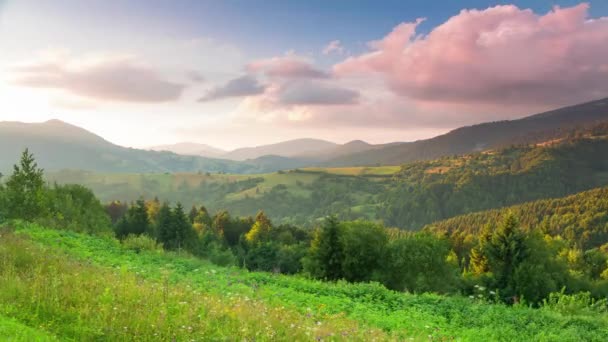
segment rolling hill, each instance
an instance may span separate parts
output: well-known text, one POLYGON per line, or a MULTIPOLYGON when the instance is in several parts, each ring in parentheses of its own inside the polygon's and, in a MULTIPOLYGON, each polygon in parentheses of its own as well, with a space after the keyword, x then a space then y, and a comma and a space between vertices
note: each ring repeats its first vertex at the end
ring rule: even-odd
POLYGON ((372 150, 364 151, 335 158, 323 164, 325 166, 354 166, 379 165, 397 165, 418 160, 427 160, 446 156, 463 154, 530 142, 546 140, 562 131, 580 127, 590 126, 602 121, 608 120, 608 98, 558 109, 516 120, 485 123, 456 129, 446 134, 429 139, 406 143, 378 146, 372 150))
POLYGON ((388 225, 405 229, 416 230, 429 223, 472 212, 502 207, 545 198, 564 196, 578 192, 608 185, 608 125, 601 125, 585 132, 568 133, 567 137, 549 144, 545 143, 525 145, 463 155, 409 163, 398 167, 301 168, 273 173, 244 175, 212 174, 163 174, 151 175, 129 174, 102 174, 72 171, 49 174, 49 179, 60 183, 77 182, 92 188, 103 201, 120 200, 132 201, 141 196, 182 203, 187 206, 204 205, 213 211, 225 209, 236 215, 253 215, 262 208, 273 219, 286 223, 311 224, 317 219, 333 213, 344 219, 364 218, 381 220, 388 225))
POLYGON ((111 143, 88 131, 73 125, 56 120, 41 123, 0 122, 0 172, 10 172, 14 162, 25 148, 29 148, 35 155, 40 166, 50 171, 65 169, 79 169, 100 172, 125 172, 146 173, 179 172, 210 172, 249 173, 270 172, 285 168, 282 160, 276 161, 265 159, 259 161, 238 162, 229 160, 179 155, 171 152, 149 151, 122 147, 111 143))
POLYGON ((560 236, 576 242, 580 248, 588 249, 600 247, 608 241, 608 188, 603 187, 560 198, 546 199, 535 201, 503 208, 466 214, 433 223, 425 227, 425 229, 450 236, 454 239, 463 239, 468 235, 476 236, 483 230, 486 225, 499 222, 509 213, 515 214, 523 230, 532 230, 537 229, 552 236, 560 236))
POLYGON ((252 147, 240 148, 229 152, 221 156, 226 159, 242 161, 256 158, 268 155, 274 155, 284 157, 295 157, 303 155, 312 155, 330 150, 338 146, 336 143, 318 139, 295 139, 274 144, 252 147))
POLYGON ((226 151, 209 145, 197 143, 185 142, 180 143, 165 145, 154 146, 150 148, 150 150, 157 151, 165 151, 172 152, 177 154, 199 156, 213 158, 220 158, 226 151))

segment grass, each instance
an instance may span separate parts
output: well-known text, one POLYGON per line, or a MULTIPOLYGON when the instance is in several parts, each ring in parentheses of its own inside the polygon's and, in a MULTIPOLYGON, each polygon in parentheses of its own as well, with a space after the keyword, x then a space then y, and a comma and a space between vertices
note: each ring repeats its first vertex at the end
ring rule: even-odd
POLYGON ((27 326, 14 319, 0 315, 0 340, 6 341, 23 342, 29 342, 36 341, 40 342, 53 341, 58 341, 58 339, 47 333, 27 326))
POLYGON ((389 339, 386 333, 376 329, 360 329, 355 321, 339 317, 328 317, 322 321, 316 316, 303 314, 277 305, 271 305, 253 296, 205 291, 185 279, 176 281, 166 274, 155 277, 145 277, 122 266, 116 268, 87 262, 59 249, 37 244, 21 235, 3 234, 4 243, 0 249, 0 290, 0 317, 13 317, 0 321, 0 336, 10 340, 52 340, 50 332, 62 340, 83 341, 98 340, 121 341, 132 340, 153 341, 242 340, 252 341, 281 340, 306 340, 344 338, 359 340, 389 339))
POLYGON ((350 167, 328 168, 306 168, 300 169, 304 171, 324 173, 339 175, 356 176, 386 176, 394 174, 400 170, 401 166, 379 166, 377 167, 350 167))
POLYGON ((591 313, 567 315, 550 310, 489 304, 463 297, 446 297, 430 294, 415 295, 390 291, 377 284, 324 283, 299 277, 250 272, 235 268, 221 268, 194 258, 161 252, 143 252, 138 254, 122 247, 116 240, 45 229, 31 225, 21 225, 13 236, 0 247, 1 272, 0 283, 0 314, 59 337, 80 340, 101 339, 184 340, 189 339, 290 340, 408 340, 464 340, 605 341, 608 337, 608 317, 591 313))

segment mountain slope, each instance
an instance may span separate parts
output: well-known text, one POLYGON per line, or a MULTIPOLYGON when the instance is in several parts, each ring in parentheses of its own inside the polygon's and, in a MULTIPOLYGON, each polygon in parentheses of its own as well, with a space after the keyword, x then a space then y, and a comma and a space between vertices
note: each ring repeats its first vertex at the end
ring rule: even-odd
POLYGON ((243 160, 252 159, 268 155, 274 155, 284 157, 293 157, 303 155, 312 155, 316 153, 322 153, 338 146, 336 143, 318 139, 298 139, 286 141, 274 144, 251 147, 241 148, 228 152, 221 157, 228 159, 243 161, 243 160))
POLYGON ((0 171, 5 173, 10 171, 24 149, 29 148, 35 155, 40 166, 50 171, 64 169, 79 169, 100 172, 124 172, 147 173, 170 172, 213 172, 244 173, 271 172, 282 168, 282 165, 273 164, 265 160, 258 162, 254 159, 245 163, 227 160, 206 158, 195 156, 184 156, 169 152, 148 151, 122 147, 111 143, 96 135, 81 128, 56 120, 40 123, 0 122, 0 171))
POLYGON ((451 155, 468 153, 517 144, 546 139, 546 137, 554 135, 557 131, 571 129, 580 126, 589 126, 603 120, 608 120, 608 98, 600 100, 562 108, 517 120, 486 123, 456 129, 446 134, 429 139, 409 143, 395 144, 336 158, 324 164, 326 166, 362 166, 379 164, 386 165, 397 165, 416 160, 427 160, 451 155))
POLYGON ((517 218, 522 228, 526 230, 539 229, 552 236, 563 236, 575 242, 584 249, 598 247, 608 242, 608 188, 604 187, 560 198, 539 200, 504 208, 472 213, 455 217, 428 225, 425 229, 453 237, 479 234, 485 225, 500 222, 509 213, 513 213, 517 218))
POLYGON ((197 143, 185 142, 180 143, 165 145, 154 146, 150 148, 150 150, 157 151, 167 151, 183 155, 190 155, 206 157, 215 158, 221 158, 222 155, 226 153, 226 151, 209 145, 197 143))
POLYGON ((417 230, 430 223, 463 214, 547 198, 567 196, 574 193, 608 185, 608 124, 584 133, 580 132, 552 143, 512 147, 461 156, 414 162, 399 167, 327 168, 306 168, 277 173, 256 175, 194 174, 152 175, 114 175, 59 173, 49 175, 51 180, 61 183, 78 182, 91 188, 103 201, 136 199, 140 196, 150 197, 154 196, 187 205, 204 205, 212 211, 226 209, 238 216, 254 215, 261 209, 278 222, 285 222, 309 225, 327 215, 334 214, 343 219, 358 219, 383 220, 388 226, 417 230))

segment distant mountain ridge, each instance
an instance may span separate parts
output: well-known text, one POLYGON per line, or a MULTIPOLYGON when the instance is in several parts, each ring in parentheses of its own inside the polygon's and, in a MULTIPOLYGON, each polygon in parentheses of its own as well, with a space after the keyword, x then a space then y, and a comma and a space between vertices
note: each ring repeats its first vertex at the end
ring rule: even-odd
POLYGON ((302 139, 296 139, 273 144, 252 147, 238 148, 223 155, 222 157, 226 159, 243 161, 249 159, 253 159, 268 155, 274 155, 284 157, 296 157, 304 155, 312 155, 333 149, 339 145, 325 140, 308 138, 304 138, 302 139))
POLYGON ((197 156, 207 157, 214 158, 220 158, 227 151, 206 144, 187 142, 183 142, 179 143, 173 144, 154 146, 149 148, 150 150, 157 151, 165 151, 172 152, 177 154, 197 156))
MULTIPOLYGON (((286 162, 265 159, 258 161, 254 159, 246 162, 238 162, 229 160, 179 155, 172 152, 149 151, 123 147, 114 144, 82 128, 57 120, 51 120, 41 123, 0 122, 0 172, 6 173, 11 171, 13 165, 19 158, 22 151, 27 147, 33 152, 39 165, 47 170, 52 171, 67 169, 77 169, 102 172, 152 173, 169 172, 257 173, 273 172, 283 168, 286 162)), ((303 164, 291 161, 295 168, 303 164)))
POLYGON ((336 158, 324 164, 324 166, 358 166, 381 165, 397 165, 417 160, 427 160, 452 155, 463 154, 500 147, 513 144, 519 144, 537 140, 545 137, 554 135, 556 130, 566 130, 581 126, 589 126, 602 121, 608 120, 608 98, 566 107, 526 117, 518 120, 491 122, 458 128, 447 133, 434 138, 399 144, 394 144, 368 151, 360 152, 336 158))
POLYGON ((82 128, 56 120, 39 123, 0 122, 0 172, 9 171, 23 149, 27 147, 34 152, 41 166, 50 170, 56 170, 69 168, 105 172, 129 172, 133 173, 174 172, 262 173, 311 166, 321 167, 399 165, 413 161, 434 159, 446 156, 463 154, 508 146, 542 141, 578 127, 587 127, 602 121, 608 121, 608 98, 582 104, 566 107, 517 120, 493 122, 458 128, 446 134, 429 139, 412 142, 375 145, 356 140, 342 145, 319 139, 297 139, 274 144, 238 149, 224 153, 220 150, 204 144, 188 143, 160 146, 153 149, 168 150, 173 152, 142 150, 118 146, 82 128))
POLYGON ((387 145, 373 145, 361 140, 355 140, 342 144, 338 144, 324 140, 308 138, 301 138, 282 142, 274 144, 262 145, 254 147, 246 147, 240 148, 230 151, 225 151, 206 144, 185 142, 167 145, 154 146, 148 149, 156 151, 167 151, 184 155, 192 155, 241 161, 256 159, 263 157, 274 157, 293 158, 299 160, 307 160, 310 162, 318 162, 330 160, 334 158, 385 146, 387 145))

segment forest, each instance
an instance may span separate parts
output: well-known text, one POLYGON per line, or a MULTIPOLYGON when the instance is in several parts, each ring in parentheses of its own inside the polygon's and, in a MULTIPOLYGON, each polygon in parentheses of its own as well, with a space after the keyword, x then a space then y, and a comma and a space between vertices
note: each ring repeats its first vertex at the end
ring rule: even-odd
POLYGON ((446 157, 432 160, 414 162, 395 167, 306 168, 275 172, 271 174, 248 175, 195 173, 185 174, 104 174, 71 170, 51 173, 46 177, 49 181, 64 184, 75 182, 89 187, 105 202, 119 200, 126 204, 141 198, 152 199, 156 197, 161 201, 180 202, 186 207, 205 205, 210 212, 226 210, 237 216, 254 216, 262 209, 276 223, 312 227, 326 216, 333 215, 342 220, 381 220, 386 226, 410 230, 417 230, 430 223, 463 214, 547 198, 567 196, 582 191, 608 185, 608 162, 604 156, 608 146, 608 124, 601 123, 594 126, 557 133, 550 142, 510 146, 471 154, 446 157))

